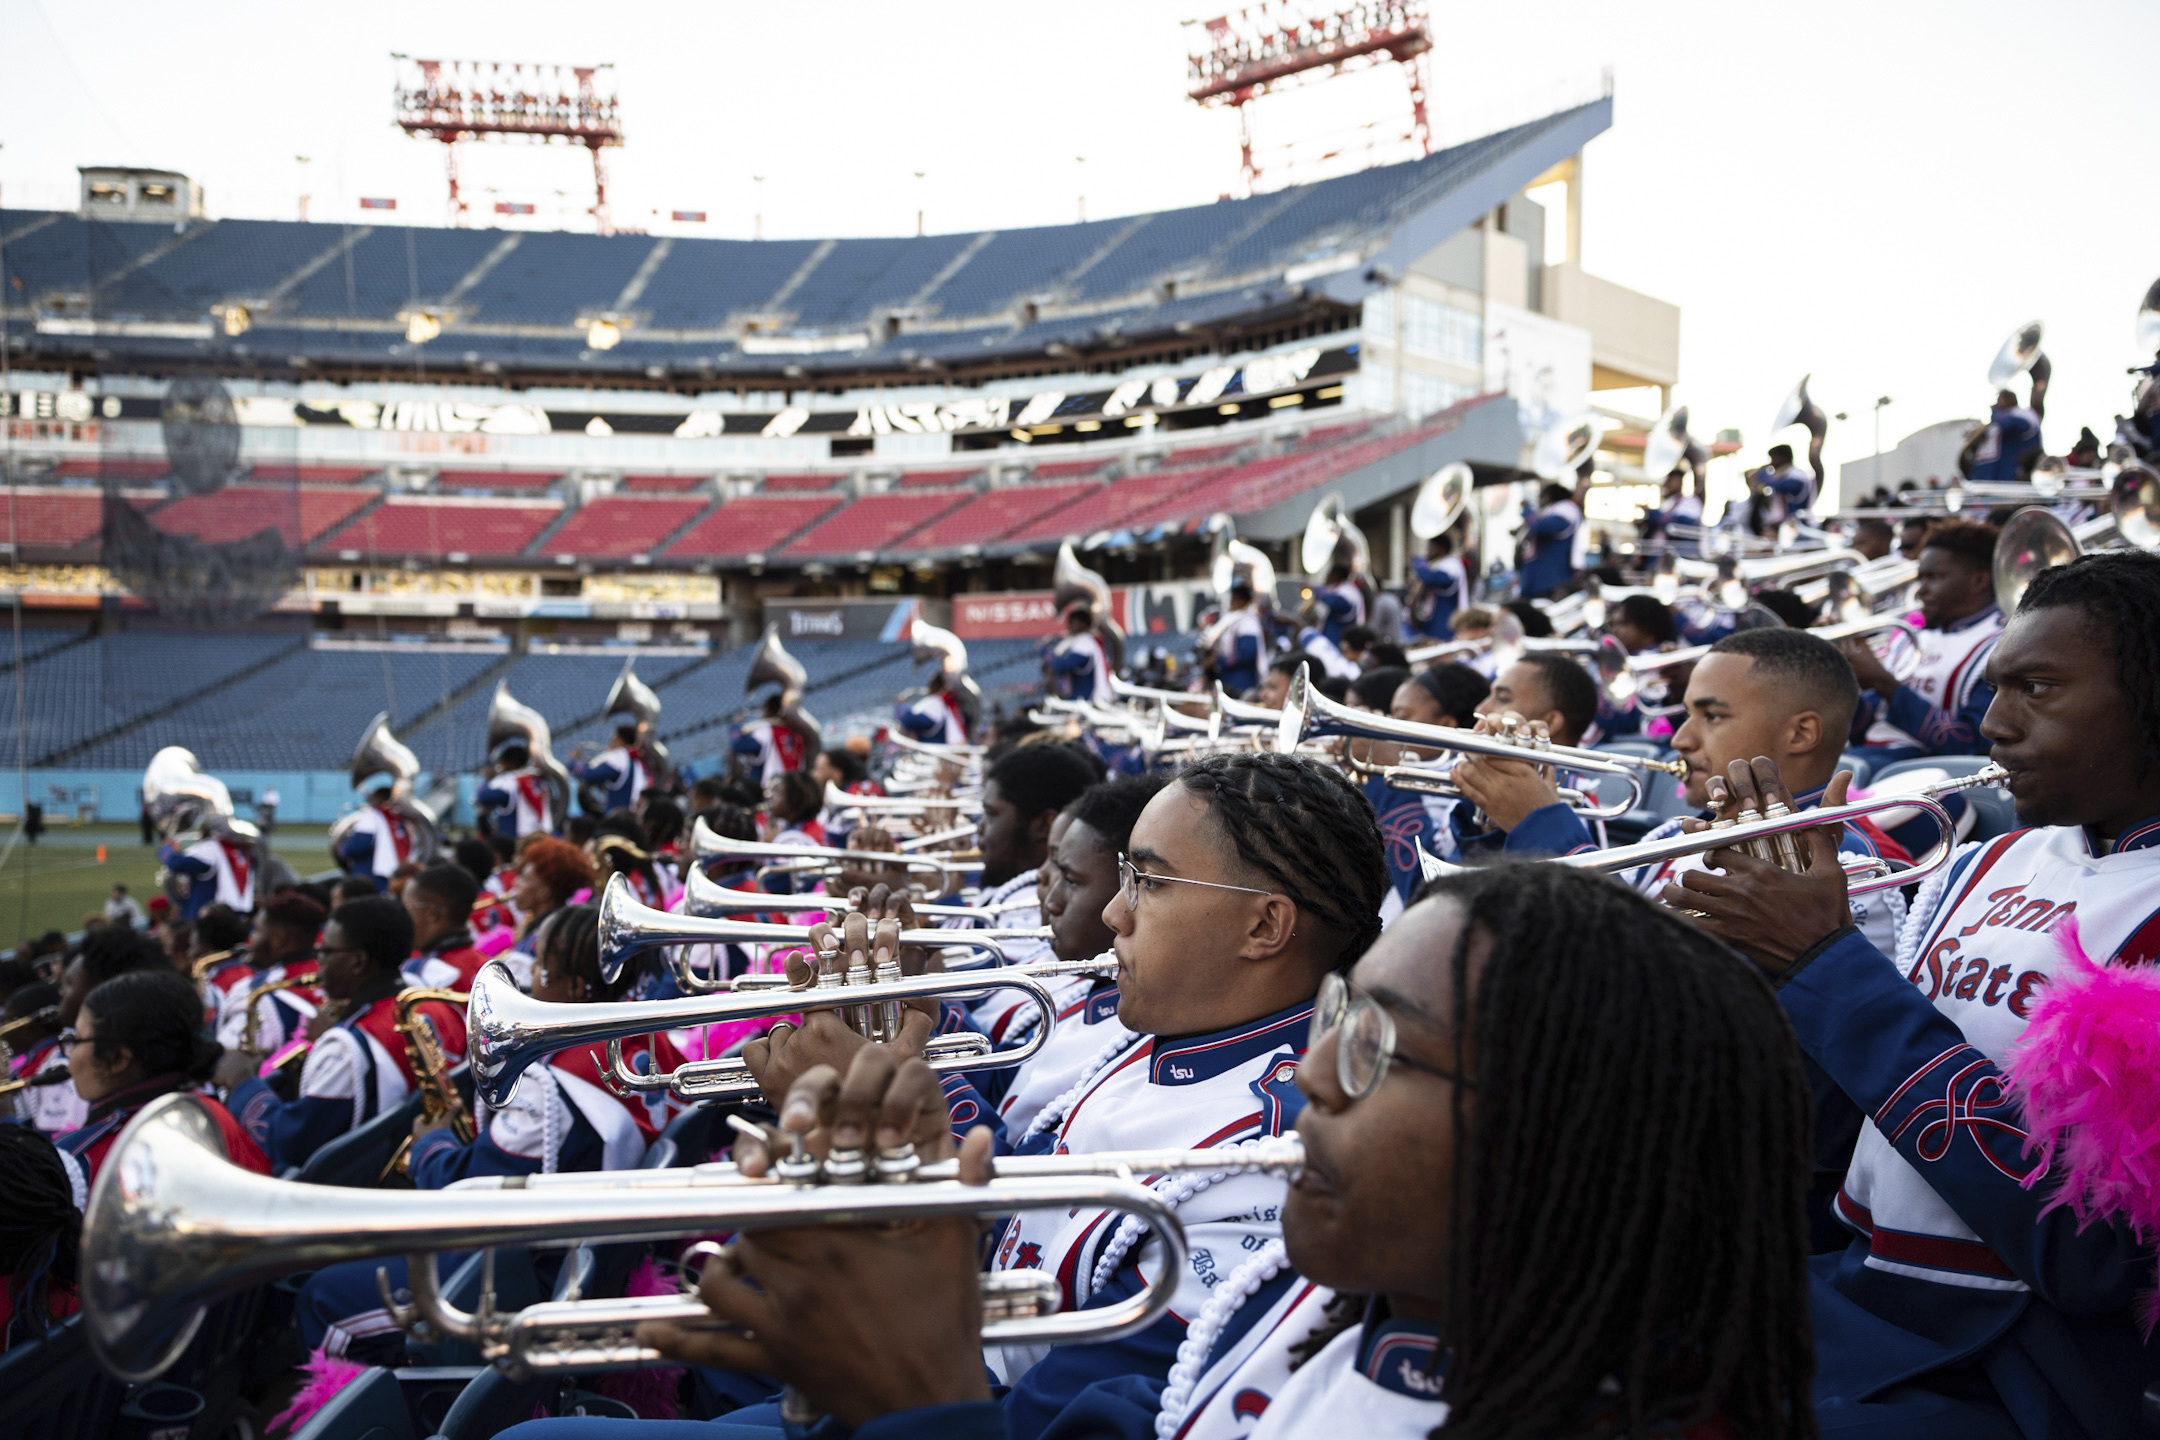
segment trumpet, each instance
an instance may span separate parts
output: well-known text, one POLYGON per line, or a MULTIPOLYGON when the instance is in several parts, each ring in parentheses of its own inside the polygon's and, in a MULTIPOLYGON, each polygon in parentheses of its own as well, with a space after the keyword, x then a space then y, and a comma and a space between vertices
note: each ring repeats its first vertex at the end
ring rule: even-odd
POLYGON ((1941 834, 1936 844, 1909 868, 1897 871, 1878 858, 1846 867, 1849 895, 1863 895, 1916 883, 1948 863, 1956 849, 1956 825, 1940 802, 1949 795, 1975 788, 2001 785, 2008 776, 2004 768, 1991 762, 1971 774, 1902 794, 1881 796, 1850 804, 1796 812, 1774 804, 1764 812, 1744 811, 1734 820, 1715 822, 1710 829, 1660 840, 1558 858, 1556 863, 1606 874, 1719 849, 1736 848, 1792 871, 1806 868, 1793 839, 1793 834, 1893 810, 1915 809, 1935 822, 1941 834))
MULTIPOLYGON (((710 830, 701 817, 693 824, 691 851, 695 863, 701 867, 724 861, 758 865, 759 876, 769 873, 799 873, 805 868, 792 862, 809 861, 819 862, 815 868, 836 867, 898 868, 937 875, 950 884, 958 873, 977 868, 967 857, 955 855, 940 859, 913 852, 879 852, 810 845, 784 845, 728 839, 710 830)), ((929 843, 932 837, 921 837, 922 843, 929 843)), ((959 838, 951 834, 941 838, 959 838)))
POLYGON ((948 744, 918 741, 890 730, 885 737, 886 742, 903 751, 935 759, 964 763, 977 760, 984 754, 985 747, 976 745, 948 744))
POLYGON ((927 812, 938 811, 979 814, 982 808, 981 796, 919 797, 869 796, 849 794, 828 780, 824 802, 831 809, 860 811, 869 814, 893 814, 919 817, 927 812))
MULTIPOLYGON (((805 911, 823 909, 836 915, 850 909, 844 896, 824 895, 786 896, 726 887, 693 866, 686 879, 682 914, 699 918, 712 918, 744 913, 769 913, 779 910, 805 911)), ((980 921, 993 926, 1005 911, 1035 908, 1040 900, 1031 895, 992 907, 909 902, 914 915, 920 919, 980 921)))
MULTIPOLYGON (((664 1362, 630 1335, 644 1319, 710 1323, 711 1313, 691 1296, 549 1302, 503 1315, 486 1295, 477 1313, 460 1312, 442 1299, 433 1263, 438 1252, 508 1245, 568 1245, 598 1234, 622 1240, 658 1240, 769 1226, 850 1225, 1004 1215, 1035 1209, 1105 1208, 1138 1217, 1164 1245, 1164 1277, 1182 1274, 1189 1254, 1173 1204, 1135 1181, 1134 1175, 1200 1172, 1293 1175, 1304 1161, 1295 1135, 1219 1150, 1001 1159, 988 1186, 963 1185, 951 1163, 923 1165, 907 1147, 873 1156, 835 1151, 820 1164, 788 1156, 770 1177, 717 1179, 677 1186, 485 1188, 365 1194, 262 1177, 229 1162, 216 1126, 197 1097, 178 1093, 156 1099, 128 1126, 96 1179, 82 1234, 84 1330, 105 1369, 131 1383, 155 1379, 186 1351, 209 1305, 280 1275, 342 1261, 410 1255, 411 1307, 388 1303, 400 1325, 475 1343, 489 1362, 517 1378, 555 1371, 638 1368, 664 1362)), ((1065 1343, 1110 1340, 1145 1328, 1167 1310, 1175 1286, 1160 1282, 1116 1304, 1059 1314, 1055 1280, 1035 1272, 1015 1272, 992 1286, 981 1336, 986 1343, 1065 1343)))
POLYGON ((1684 778, 1687 768, 1685 760, 1660 761, 1638 756, 1554 745, 1524 735, 1488 734, 1409 721, 1355 709, 1332 702, 1310 685, 1309 667, 1302 666, 1292 681, 1279 722, 1275 747, 1278 753, 1291 754, 1307 739, 1334 736, 1395 741, 1419 746, 1562 766, 1576 773, 1618 777, 1628 782, 1635 794, 1621 814, 1640 800, 1643 771, 1658 772, 1684 778))

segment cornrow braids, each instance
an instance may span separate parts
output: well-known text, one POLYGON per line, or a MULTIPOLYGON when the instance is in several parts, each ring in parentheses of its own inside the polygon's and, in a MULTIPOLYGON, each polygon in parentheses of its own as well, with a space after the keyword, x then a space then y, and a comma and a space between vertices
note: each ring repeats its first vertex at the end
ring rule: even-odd
POLYGON ((2066 565, 2040 570, 2027 588, 2017 608, 2020 615, 2050 608, 2073 605, 2085 610, 2091 631, 2115 651, 2118 683, 2132 709, 2148 763, 2160 763, 2160 555, 2135 550, 2111 550, 2084 555, 2066 565))
POLYGON ((1496 1440, 1520 1436, 1679 1433, 1715 1419, 1734 1435, 1799 1440, 1816 1435, 1809 1390, 1814 1366, 1806 1287, 1806 1191, 1811 1178, 1810 1099, 1794 1037, 1767 983, 1739 956, 1614 880, 1548 864, 1503 863, 1435 881, 1420 894, 1451 897, 1467 912, 1451 957, 1453 994, 1475 998, 1456 1007, 1457 1051, 1471 1056, 1474 1089, 1453 1087, 1458 1159, 1453 1171, 1446 1309, 1453 1358, 1444 1386, 1451 1413, 1439 1440, 1496 1440), (1474 932, 1490 936, 1490 959, 1473 980, 1469 953, 1474 932))
POLYGON ((1330 968, 1345 968, 1361 956, 1382 931, 1379 911, 1387 884, 1382 840, 1369 801, 1335 770, 1305 757, 1261 753, 1207 757, 1177 773, 1176 784, 1212 805, 1220 827, 1243 863, 1263 875, 1301 910, 1342 933, 1347 941, 1330 968))

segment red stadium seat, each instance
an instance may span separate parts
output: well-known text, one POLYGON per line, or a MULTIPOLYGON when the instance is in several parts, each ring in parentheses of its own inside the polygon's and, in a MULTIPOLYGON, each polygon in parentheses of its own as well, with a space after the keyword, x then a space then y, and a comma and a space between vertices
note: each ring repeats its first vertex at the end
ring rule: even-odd
POLYGON ((550 556, 566 555, 594 559, 620 559, 653 554, 665 540, 701 513, 708 504, 703 498, 613 496, 595 499, 582 506, 575 515, 541 547, 539 554, 550 556))
POLYGON ((851 556, 892 550, 918 528, 967 502, 970 491, 898 492, 863 497, 791 543, 783 553, 790 559, 819 556, 851 556))
POLYGON ((703 475, 624 475, 619 482, 619 490, 632 493, 660 493, 683 492, 697 489, 706 485, 710 477, 703 475))
POLYGON ((760 492, 767 494, 819 492, 832 490, 842 477, 837 474, 778 474, 765 476, 760 483, 760 492))
POLYGON ((461 470, 445 469, 437 477, 436 488, 446 490, 473 489, 496 490, 545 490, 563 478, 561 472, 540 472, 461 470))
POLYGON ((152 512, 152 525, 168 534, 188 535, 206 543, 220 544, 240 540, 267 528, 276 528, 289 549, 300 549, 380 498, 380 492, 370 489, 298 489, 289 487, 230 486, 212 495, 183 497, 152 512))
POLYGON ((665 551, 669 561, 739 558, 776 552, 787 541, 842 504, 840 496, 761 497, 753 496, 728 500, 665 551))
POLYGON ((1045 521, 1099 488, 1094 481, 1082 481, 1063 484, 1017 486, 989 491, 923 528, 908 540, 909 550, 920 552, 952 550, 971 545, 986 545, 1005 538, 1009 532, 1032 522, 1045 521))
POLYGON ((503 559, 521 555, 541 532, 561 514, 559 502, 460 500, 430 496, 390 496, 383 504, 334 533, 319 548, 326 551, 355 550, 367 555, 433 557, 461 554, 476 558, 503 559))

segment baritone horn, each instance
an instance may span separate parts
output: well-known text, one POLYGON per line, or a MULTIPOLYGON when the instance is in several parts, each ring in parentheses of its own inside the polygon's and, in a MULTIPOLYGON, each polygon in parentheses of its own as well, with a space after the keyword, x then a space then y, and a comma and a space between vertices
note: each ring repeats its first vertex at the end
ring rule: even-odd
MULTIPOLYGON (((458 1312, 442 1298, 435 1276, 435 1253, 501 1246, 566 1247, 598 1235, 624 1241, 668 1239, 759 1227, 874 1224, 956 1217, 992 1217, 1036 1209, 1103 1208, 1138 1217, 1163 1243, 1166 1278, 1184 1271, 1188 1247, 1174 1207, 1131 1177, 1177 1171, 1294 1174, 1304 1159, 1294 1134, 1223 1150, 1000 1159, 987 1187, 960 1184, 955 1163, 921 1164, 909 1147, 872 1156, 834 1151, 821 1162, 786 1156, 768 1177, 686 1172, 683 1185, 483 1187, 407 1192, 363 1191, 270 1179, 230 1163, 217 1127, 198 1097, 175 1093, 152 1101, 123 1132, 93 1186, 82 1235, 84 1325, 93 1351, 108 1371, 133 1383, 156 1378, 184 1353, 210 1305, 281 1275, 347 1261, 409 1256, 413 1307, 387 1306, 402 1325, 475 1342, 489 1362, 518 1378, 545 1371, 639 1368, 662 1360, 630 1338, 636 1323, 650 1319, 710 1323, 710 1312, 689 1296, 544 1303, 504 1315, 485 1297, 478 1313, 458 1312)), ((1023 1271, 993 1288, 981 1336, 990 1344, 1106 1341, 1146 1328, 1168 1308, 1175 1286, 1159 1282, 1117 1304, 1059 1314, 1055 1281, 1023 1271)))

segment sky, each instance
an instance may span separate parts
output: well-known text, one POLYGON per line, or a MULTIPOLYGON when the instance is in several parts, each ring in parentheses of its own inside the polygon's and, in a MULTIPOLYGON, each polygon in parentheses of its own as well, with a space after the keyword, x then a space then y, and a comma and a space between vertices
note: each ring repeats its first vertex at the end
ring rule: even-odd
MULTIPOLYGON (((1824 410, 1853 416, 1830 431, 1831 463, 1872 453, 1873 402, 1882 395, 1884 443, 1940 420, 1983 413, 1988 361, 2015 326, 2041 318, 2054 368, 2047 439, 2059 453, 2085 423, 2105 437, 2128 400, 2136 305, 2160 270, 2160 197, 2141 167, 2160 7, 2148 0, 1635 4, 1620 0, 1527 0, 1477 7, 1434 0, 1430 81, 1437 145, 1566 105, 1614 71, 1615 124, 1585 151, 1584 267, 1683 308, 1680 399, 1704 438, 1731 427, 1758 456, 1777 405, 1804 372, 1824 410)), ((366 5, 0 0, 0 202, 72 209, 79 163, 168 166, 200 180, 213 216, 278 218, 355 219, 360 196, 395 196, 401 221, 444 223, 441 151, 390 124, 396 52, 433 57, 612 64, 629 143, 610 158, 615 222, 684 234, 779 237, 913 233, 1031 226, 1195 204, 1240 191, 1236 119, 1185 99, 1187 59, 1210 9, 1140 0, 861 3, 617 0, 605 5, 378 0, 366 5), (674 209, 705 211, 702 226, 666 222, 674 209)), ((1274 182, 1288 177, 1276 152, 1356 145, 1404 130, 1408 103, 1399 70, 1384 67, 1261 103, 1252 118, 1274 182)), ((576 151, 468 145, 459 150, 467 192, 483 215, 499 200, 534 204, 543 227, 589 226, 590 170, 576 151)))

